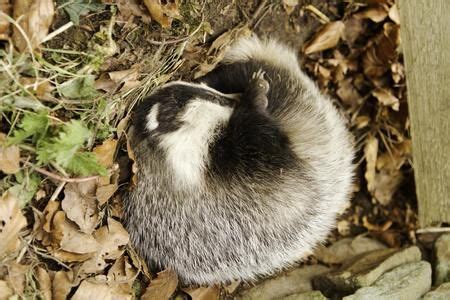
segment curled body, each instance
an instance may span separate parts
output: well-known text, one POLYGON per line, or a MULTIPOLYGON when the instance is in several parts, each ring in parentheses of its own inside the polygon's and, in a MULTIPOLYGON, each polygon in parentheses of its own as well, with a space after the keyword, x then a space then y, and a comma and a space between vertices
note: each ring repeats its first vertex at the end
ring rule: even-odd
POLYGON ((328 98, 322 95, 312 81, 300 70, 295 54, 287 47, 275 41, 251 37, 239 40, 231 47, 218 67, 194 83, 176 81, 164 85, 148 97, 135 109, 130 136, 138 167, 137 184, 130 191, 125 203, 125 221, 133 245, 152 267, 174 269, 184 284, 207 284, 225 282, 238 279, 252 280, 288 266, 310 254, 314 247, 324 239, 335 224, 336 218, 346 206, 350 195, 353 172, 353 149, 350 135, 341 116, 328 98))

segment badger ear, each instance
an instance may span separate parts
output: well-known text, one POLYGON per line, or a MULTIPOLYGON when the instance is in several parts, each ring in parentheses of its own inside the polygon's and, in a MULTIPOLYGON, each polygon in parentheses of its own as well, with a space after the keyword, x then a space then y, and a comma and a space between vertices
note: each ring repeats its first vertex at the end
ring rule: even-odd
POLYGON ((252 105, 258 112, 266 112, 268 105, 268 101, 267 94, 270 88, 269 83, 264 78, 264 71, 260 70, 254 73, 248 84, 248 86, 244 94, 244 96, 252 105))
POLYGON ((151 108, 146 117, 146 129, 150 132, 158 128, 159 124, 158 120, 159 108, 159 103, 155 103, 151 108))

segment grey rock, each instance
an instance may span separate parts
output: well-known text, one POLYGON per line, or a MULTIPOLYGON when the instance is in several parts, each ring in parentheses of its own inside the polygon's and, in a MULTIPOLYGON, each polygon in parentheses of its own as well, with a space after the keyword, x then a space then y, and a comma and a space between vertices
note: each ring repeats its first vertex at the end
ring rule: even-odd
POLYGON ((267 279, 255 286, 242 292, 237 298, 238 299, 260 300, 269 299, 274 299, 298 293, 310 291, 312 290, 312 286, 311 279, 316 276, 321 275, 329 271, 327 267, 320 265, 312 265, 298 268, 292 270, 274 278, 267 279))
POLYGON ((319 291, 310 291, 308 292, 295 294, 277 299, 278 300, 325 300, 329 299, 327 298, 319 291))
POLYGON ((446 300, 450 299, 450 281, 449 283, 445 283, 441 284, 438 288, 425 294, 423 298, 425 300, 446 300))
POLYGON ((338 264, 342 263, 352 257, 368 252, 381 249, 385 249, 387 247, 385 245, 376 240, 372 239, 363 236, 359 236, 355 238, 345 238, 338 241, 327 247, 322 246, 316 249, 314 252, 315 257, 320 261, 327 264, 338 264))
POLYGON ((351 293, 359 288, 371 285, 374 282, 385 272, 403 264, 407 263, 420 261, 421 257, 421 253, 418 247, 413 246, 402 250, 392 249, 386 249, 376 250, 359 256, 345 264, 341 269, 318 277, 314 279, 314 287, 320 290, 326 295, 332 295, 336 292, 351 293))
POLYGON ((431 266, 428 262, 420 261, 421 262, 410 263, 402 265, 384 274, 371 286, 360 288, 355 294, 342 298, 345 300, 385 300, 383 299, 390 300, 396 299, 403 300, 409 300, 418 299, 430 289, 431 285, 431 266))
POLYGON ((434 265, 434 284, 437 285, 441 284, 441 283, 450 281, 450 234, 446 234, 442 235, 436 240, 434 247, 435 262, 434 265))

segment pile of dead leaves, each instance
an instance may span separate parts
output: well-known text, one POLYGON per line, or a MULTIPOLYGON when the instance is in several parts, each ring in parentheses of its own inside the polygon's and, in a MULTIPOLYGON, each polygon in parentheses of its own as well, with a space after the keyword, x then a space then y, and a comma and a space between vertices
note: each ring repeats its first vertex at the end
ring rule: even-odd
MULTIPOLYGON (((384 241, 393 246, 399 246, 399 232, 413 234, 415 227, 415 214, 410 206, 414 201, 414 189, 401 190, 406 177, 411 177, 411 141, 409 132, 408 109, 406 99, 406 90, 403 60, 400 45, 400 27, 398 8, 393 0, 381 0, 379 1, 368 1, 364 4, 353 2, 345 4, 343 18, 333 21, 322 18, 323 25, 301 50, 306 55, 305 66, 309 73, 315 78, 322 90, 340 100, 338 104, 344 109, 350 121, 350 125, 356 137, 356 146, 359 152, 359 171, 365 175, 357 178, 357 198, 369 194, 367 204, 363 207, 357 202, 349 222, 380 235, 384 241), (373 211, 367 211, 368 205, 373 211)), ((344 220, 341 233, 350 234, 344 220)))

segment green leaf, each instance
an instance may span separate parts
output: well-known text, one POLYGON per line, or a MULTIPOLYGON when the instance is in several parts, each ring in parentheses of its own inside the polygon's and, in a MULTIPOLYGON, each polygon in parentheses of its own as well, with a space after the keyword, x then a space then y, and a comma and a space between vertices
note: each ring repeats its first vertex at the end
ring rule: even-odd
POLYGON ((20 200, 21 207, 23 207, 29 202, 30 202, 33 197, 37 191, 39 187, 41 180, 40 176, 34 173, 27 177, 23 176, 20 171, 16 177, 17 183, 8 189, 8 192, 12 193, 15 196, 20 200))
POLYGON ((94 1, 84 0, 73 0, 68 4, 63 6, 64 11, 68 14, 70 19, 75 25, 79 25, 79 17, 93 11, 100 11, 104 9, 105 5, 94 1))
POLYGON ((106 169, 98 163, 94 154, 89 152, 80 152, 80 150, 91 136, 91 133, 87 127, 79 120, 73 120, 70 122, 65 124, 57 137, 50 138, 42 140, 38 143, 37 150, 37 157, 40 163, 46 163, 54 162, 58 165, 77 175, 88 175, 95 174, 106 175, 106 169))
POLYGON ((44 136, 47 130, 49 121, 47 115, 48 114, 44 111, 38 114, 30 113, 25 113, 24 117, 22 118, 21 122, 18 126, 19 129, 14 130, 12 137, 8 138, 8 143, 17 144, 21 142, 27 138, 32 136, 36 136, 38 138, 44 136))
POLYGON ((78 77, 65 82, 57 87, 58 92, 65 97, 71 99, 82 99, 91 98, 97 96, 99 92, 95 88, 95 75, 88 75, 83 77, 78 77))
POLYGON ((67 167, 77 151, 80 149, 91 135, 89 129, 83 125, 81 121, 73 120, 70 122, 65 124, 58 137, 45 140, 41 140, 38 144, 37 155, 38 153, 38 160, 43 163, 49 163, 50 161, 54 161, 63 167, 67 167))
POLYGON ((72 159, 67 166, 67 169, 73 173, 85 176, 93 174, 99 174, 106 177, 107 173, 106 168, 102 166, 97 162, 97 158, 93 153, 87 152, 81 153, 76 153, 72 159))

